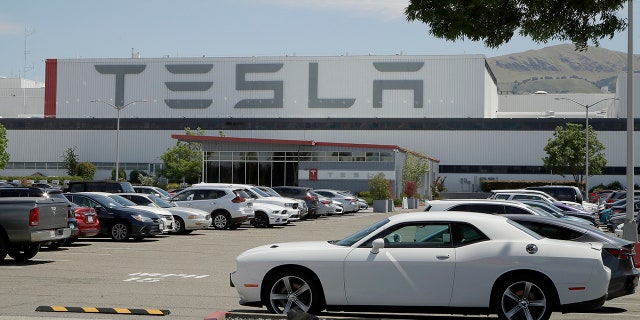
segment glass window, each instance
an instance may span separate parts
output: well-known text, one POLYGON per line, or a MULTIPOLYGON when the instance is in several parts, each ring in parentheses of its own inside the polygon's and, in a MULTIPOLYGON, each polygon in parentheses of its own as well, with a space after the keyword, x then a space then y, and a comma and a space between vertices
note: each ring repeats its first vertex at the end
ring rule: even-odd
POLYGON ((379 162, 380 160, 380 153, 378 152, 366 152, 366 161, 371 162, 379 162))
POLYGON ((393 162, 394 160, 394 154, 391 152, 380 152, 380 161, 383 162, 393 162))
POLYGON ((582 236, 582 233, 571 229, 559 226, 540 223, 529 221, 518 221, 518 223, 526 227, 540 235, 549 238, 553 239, 566 240, 574 240, 582 236))
POLYGON ((205 152, 205 160, 210 161, 216 161, 220 159, 220 153, 215 151, 205 152))
POLYGON ((232 160, 233 153, 231 152, 220 152, 220 160, 232 160))
POLYGON ((371 242, 378 238, 382 238, 385 243, 385 247, 390 248, 421 248, 444 247, 450 247, 452 243, 451 231, 448 223, 430 223, 417 223, 398 225, 383 231, 378 235, 369 240, 365 246, 371 246, 371 242))

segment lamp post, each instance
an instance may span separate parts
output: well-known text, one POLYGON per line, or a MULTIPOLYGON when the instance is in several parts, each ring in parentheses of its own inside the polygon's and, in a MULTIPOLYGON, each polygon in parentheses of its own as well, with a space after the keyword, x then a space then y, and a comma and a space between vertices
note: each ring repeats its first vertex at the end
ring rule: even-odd
POLYGON ((588 202, 589 196, 588 189, 589 167, 589 129, 588 131, 589 125, 589 109, 599 103, 609 100, 620 100, 617 98, 607 98, 603 99, 591 104, 583 104, 569 98, 560 97, 556 97, 555 100, 567 100, 572 102, 581 106, 586 109, 585 118, 585 142, 586 140, 585 149, 585 196, 588 202))
POLYGON ((148 102, 148 100, 135 100, 128 103, 120 106, 116 105, 104 100, 100 99, 90 100, 90 102, 95 103, 103 103, 112 107, 117 110, 117 115, 116 138, 116 149, 115 172, 115 180, 118 181, 119 179, 119 165, 120 151, 119 144, 120 122, 120 111, 130 105, 140 102, 148 102))

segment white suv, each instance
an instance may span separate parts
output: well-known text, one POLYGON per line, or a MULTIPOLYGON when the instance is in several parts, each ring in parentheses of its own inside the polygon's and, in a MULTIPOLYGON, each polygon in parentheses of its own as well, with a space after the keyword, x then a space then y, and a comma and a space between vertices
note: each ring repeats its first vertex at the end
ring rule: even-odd
POLYGON ((189 207, 203 210, 211 213, 212 226, 216 229, 237 229, 243 222, 247 222, 254 218, 253 199, 241 188, 209 185, 207 184, 197 184, 183 190, 172 197, 170 200, 180 207, 189 207))

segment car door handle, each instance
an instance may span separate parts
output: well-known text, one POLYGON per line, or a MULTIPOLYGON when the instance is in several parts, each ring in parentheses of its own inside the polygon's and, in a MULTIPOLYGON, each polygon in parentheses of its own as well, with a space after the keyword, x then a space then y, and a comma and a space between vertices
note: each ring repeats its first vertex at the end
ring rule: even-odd
POLYGON ((442 255, 436 255, 436 258, 440 260, 445 260, 450 258, 450 255, 449 254, 446 254, 442 255))

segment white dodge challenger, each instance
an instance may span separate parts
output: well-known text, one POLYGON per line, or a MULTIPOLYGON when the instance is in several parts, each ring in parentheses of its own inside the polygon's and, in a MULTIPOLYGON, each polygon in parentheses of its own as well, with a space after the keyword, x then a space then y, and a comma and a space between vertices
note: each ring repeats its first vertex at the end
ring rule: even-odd
POLYGON ((239 293, 241 305, 258 307, 265 306, 272 313, 286 314, 290 309, 316 314, 324 310, 335 311, 399 312, 483 314, 496 314, 502 319, 548 319, 553 311, 571 312, 597 309, 605 303, 611 271, 601 261, 601 243, 579 243, 544 238, 505 217, 476 213, 464 213, 430 212, 401 214, 389 217, 338 241, 294 242, 265 245, 245 251, 236 258, 237 270, 231 273, 231 284, 239 293))

